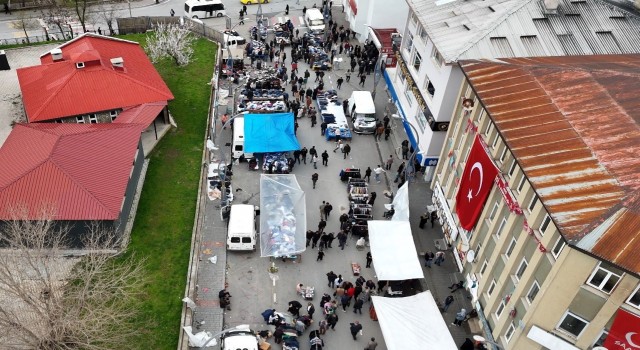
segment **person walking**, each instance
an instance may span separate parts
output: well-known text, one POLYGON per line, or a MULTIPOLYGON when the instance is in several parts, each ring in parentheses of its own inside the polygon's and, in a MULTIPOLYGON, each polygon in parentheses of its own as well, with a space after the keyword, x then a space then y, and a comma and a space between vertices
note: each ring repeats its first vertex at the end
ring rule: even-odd
POLYGON ((367 167, 366 171, 365 169, 365 173, 364 180, 365 178, 367 182, 370 182, 370 178, 372 171, 373 170, 369 167, 367 167))
POLYGON ((307 312, 307 316, 308 315, 310 319, 313 319, 313 315, 315 311, 315 307, 313 306, 312 302, 308 302, 307 309, 306 307, 307 312))
MULTIPOLYGON (((319 230, 320 234, 323 233, 327 223, 326 222, 326 221, 321 219, 318 225, 319 230)), ((318 240, 320 236, 320 235, 318 235, 318 240)))
POLYGON ((313 233, 312 238, 312 244, 311 249, 313 249, 316 247, 321 236, 321 232, 319 231, 317 231, 313 233))
MULTIPOLYGON (((172 9, 170 9, 170 15, 172 18, 175 14, 175 11, 172 9)), ((242 20, 242 10, 240 13, 240 17, 242 20)), ((8 9, 8 5, 6 8, 5 6, 5 12, 6 14, 6 9, 8 9)))
POLYGON ((364 87, 365 82, 366 78, 366 75, 362 74, 361 76, 360 74, 360 81, 359 85, 364 87))
POLYGON ((444 262, 445 258, 445 253, 442 251, 438 251, 435 255, 435 259, 434 263, 439 266, 441 266, 441 263, 444 262))
POLYGON ((315 261, 322 261, 325 254, 322 248, 322 246, 320 246, 318 251, 317 260, 315 261))
POLYGON ((341 76, 340 78, 337 79, 337 88, 340 89, 342 84, 344 80, 341 76))
POLYGON ((433 252, 426 252, 424 256, 425 260, 425 266, 431 268, 431 266, 435 256, 433 252))
POLYGON ((339 319, 336 313, 332 313, 327 316, 327 320, 328 326, 327 328, 331 328, 334 332, 335 331, 335 327, 339 319))
POLYGON ((419 227, 420 229, 424 229, 425 224, 427 223, 430 218, 430 216, 428 213, 424 213, 424 214, 420 216, 419 227))
POLYGON ((447 312, 448 309, 453 302, 454 301, 454 297, 451 295, 449 295, 445 300, 443 308, 443 312, 447 312))
POLYGON ((464 320, 466 316, 466 309, 462 308, 460 312, 457 313, 454 321, 452 324, 454 325, 461 326, 461 325, 464 320))
POLYGON ((350 331, 354 340, 357 340, 357 334, 360 332, 362 335, 362 325, 358 322, 360 321, 354 321, 354 323, 350 323, 350 331))
POLYGON ((308 151, 309 150, 305 147, 304 146, 301 150, 301 157, 304 163, 305 165, 306 163, 306 159, 308 151))
POLYGON ((309 246, 311 243, 312 237, 313 239, 314 232, 310 230, 309 229, 306 233, 306 247, 310 247, 309 246))
POLYGON ((434 210, 435 211, 431 212, 430 216, 432 228, 434 228, 434 224, 437 219, 438 219, 437 212, 434 210))
POLYGON ((404 170, 405 166, 405 162, 402 162, 398 168, 397 170, 397 174, 394 180, 394 183, 397 183, 400 177, 404 170))
POLYGON ((372 256, 371 252, 368 252, 366 256, 366 268, 370 268, 371 266, 372 260, 372 256))
POLYGON ((317 170, 317 162, 318 158, 317 155, 312 155, 310 159, 313 164, 315 170, 316 168, 317 170))
POLYGON ((333 288, 331 289, 335 288, 335 280, 338 276, 332 271, 331 271, 326 274, 328 281, 328 287, 333 288))
POLYGON ((402 159, 404 160, 408 160, 409 147, 408 146, 408 141, 404 140, 401 146, 402 154, 402 159))
POLYGON ((296 163, 299 164, 301 163, 300 155, 301 157, 301 152, 300 150, 296 150, 293 152, 294 160, 294 161, 298 162, 296 163))
POLYGON ((339 287, 344 281, 341 274, 334 280, 334 285, 337 287, 339 287))
POLYGON ((244 25, 244 21, 243 12, 244 11, 240 10, 239 20, 239 24, 244 25))
POLYGON ((325 213, 326 201, 322 201, 322 203, 319 207, 320 217, 321 219, 325 219, 325 213))
POLYGON ((372 337, 365 348, 363 349, 366 350, 376 350, 378 343, 376 342, 374 337, 372 337))
POLYGON ((325 220, 329 220, 328 219, 333 208, 332 205, 328 202, 327 202, 324 209, 325 216, 325 220))
POLYGON ((327 123, 323 121, 321 124, 321 136, 324 136, 326 132, 327 128, 327 123))
POLYGON ((288 15, 289 13, 289 5, 287 4, 285 8, 285 15, 288 15))
POLYGON ((367 202, 367 204, 373 206, 377 197, 377 193, 372 191, 367 202))
POLYGON ((336 145, 334 149, 333 148, 333 153, 337 152, 335 151, 339 149, 340 149, 342 153, 344 145, 341 140, 338 139, 336 142, 336 145))
POLYGON ((327 151, 325 149, 324 152, 322 154, 322 163, 324 166, 328 166, 328 160, 329 156, 327 151))
POLYGON ((318 173, 314 173, 311 178, 312 180, 313 185, 313 189, 317 188, 316 187, 316 184, 318 180, 319 176, 318 173))
POLYGON ((341 305, 343 309, 343 312, 346 312, 346 308, 350 306, 350 303, 351 297, 346 294, 341 297, 341 305))
POLYGON ((343 148, 343 159, 346 159, 349 154, 351 150, 351 148, 349 144, 345 144, 343 148))
POLYGON ((345 74, 346 82, 350 82, 350 80, 351 74, 349 70, 347 70, 345 74))
POLYGON ((391 170, 391 167, 393 163, 394 159, 393 155, 390 155, 387 159, 385 163, 385 169, 387 170, 391 170))
POLYGON ((381 174, 385 172, 385 171, 380 165, 376 165, 378 166, 373 170, 376 182, 379 183, 381 182, 380 177, 381 174))
POLYGON ((361 310, 364 303, 365 302, 361 299, 356 299, 354 303, 353 313, 360 313, 361 316, 362 314, 362 310, 361 310))
POLYGON ((340 250, 344 250, 345 245, 347 240, 347 235, 343 232, 345 231, 340 231, 337 236, 337 238, 339 242, 339 247, 342 249, 340 250))

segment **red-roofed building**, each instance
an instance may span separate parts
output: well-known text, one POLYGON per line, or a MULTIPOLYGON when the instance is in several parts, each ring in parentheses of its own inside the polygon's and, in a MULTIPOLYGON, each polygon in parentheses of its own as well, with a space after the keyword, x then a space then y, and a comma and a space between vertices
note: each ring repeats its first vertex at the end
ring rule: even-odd
POLYGON ((48 123, 16 124, 0 151, 0 164, 4 165, 0 177, 0 221, 47 219, 41 216, 43 208, 52 209, 54 220, 70 225, 72 242, 76 246, 80 245, 80 239, 91 222, 97 222, 122 232, 129 217, 144 159, 141 140, 142 124, 113 123, 88 125, 48 123), (15 217, 17 211, 21 217, 15 217))
MULTIPOLYGON (((90 33, 86 33, 60 46, 41 56, 41 65, 19 69, 17 71, 26 115, 29 122, 100 123, 109 123, 115 120, 122 111, 146 104, 165 105, 158 114, 164 123, 168 123, 167 101, 172 100, 174 97, 138 43, 90 33)), ((145 128, 155 119, 144 118, 145 128)))

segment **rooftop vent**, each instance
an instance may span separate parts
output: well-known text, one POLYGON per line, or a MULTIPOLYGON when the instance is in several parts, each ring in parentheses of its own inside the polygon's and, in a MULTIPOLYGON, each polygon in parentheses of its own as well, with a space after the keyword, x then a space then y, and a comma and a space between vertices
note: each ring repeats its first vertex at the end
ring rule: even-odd
POLYGON ((546 15, 547 14, 557 14, 557 9, 559 5, 559 0, 543 0, 544 7, 546 15))
POLYGON ((113 67, 123 68, 124 66, 124 62, 122 57, 118 57, 110 59, 111 63, 113 67))
POLYGON ((77 68, 80 69, 85 67, 85 66, 84 62, 77 62, 76 65, 77 68))
POLYGON ((52 58, 53 61, 58 61, 63 59, 62 52, 63 51, 59 48, 55 48, 50 51, 52 58))

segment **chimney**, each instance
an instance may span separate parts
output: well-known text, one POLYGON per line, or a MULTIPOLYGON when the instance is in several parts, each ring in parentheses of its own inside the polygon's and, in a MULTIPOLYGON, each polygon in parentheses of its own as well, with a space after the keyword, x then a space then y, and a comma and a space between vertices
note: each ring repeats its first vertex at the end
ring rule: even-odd
POLYGON ((546 15, 547 14, 557 14, 557 9, 559 5, 559 0, 543 0, 544 7, 546 15))
POLYGON ((50 52, 52 56, 52 59, 55 63, 55 61, 59 61, 63 59, 62 52, 63 51, 59 48, 54 48, 56 49, 52 49, 50 52))
POLYGON ((124 66, 124 62, 122 57, 118 57, 110 59, 111 63, 114 68, 123 68, 124 66))

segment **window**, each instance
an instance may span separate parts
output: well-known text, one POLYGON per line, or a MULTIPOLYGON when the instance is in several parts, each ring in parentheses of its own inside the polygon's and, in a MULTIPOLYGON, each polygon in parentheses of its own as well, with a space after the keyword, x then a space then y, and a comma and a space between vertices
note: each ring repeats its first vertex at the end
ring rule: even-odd
POLYGON ((427 91, 428 96, 432 98, 434 98, 433 97, 435 93, 435 88, 431 81, 427 77, 424 84, 424 90, 427 91))
POLYGON ((413 102, 413 94, 412 92, 409 84, 407 84, 405 91, 405 96, 408 102, 409 106, 411 106, 413 102))
POLYGON ((417 52, 416 51, 413 61, 413 66, 416 71, 419 72, 421 64, 422 59, 420 54, 417 52))
POLYGON ((525 178, 524 174, 523 174, 517 187, 517 191, 519 194, 522 190, 524 186, 526 181, 526 176, 525 178))
POLYGON ((579 337, 589 323, 589 322, 572 313, 568 310, 563 316, 560 321, 556 328, 573 336, 577 339, 579 337))
POLYGON ((428 38, 427 33, 424 27, 420 26, 419 34, 422 40, 425 45, 428 43, 428 38))
POLYGON ((496 204, 495 202, 494 205, 490 213, 489 217, 489 221, 492 222, 495 217, 496 213, 497 214, 499 206, 498 202, 496 200, 496 204))
POLYGON ((90 123, 98 123, 96 114, 91 114, 90 113, 89 118, 90 123))
POLYGON ((509 258, 513 252, 514 249, 517 243, 517 240, 514 238, 513 237, 506 251, 505 252, 506 257, 509 258))
POLYGON ((539 228, 539 231, 542 236, 544 236, 544 234, 548 228, 551 221, 550 216, 547 214, 546 214, 539 228))
POLYGON ((431 57, 435 62, 437 67, 440 67, 443 63, 443 59, 439 52, 438 51, 434 46, 432 49, 431 57))
POLYGON ((493 128, 493 123, 490 121, 489 121, 484 132, 484 133, 487 137, 491 132, 493 128))
POLYGON ((505 147, 502 152, 499 159, 501 163, 504 163, 505 157, 506 159, 507 150, 508 150, 506 146, 505 147))
POLYGON ((496 237, 499 238, 502 231, 506 225, 507 220, 506 217, 504 217, 495 232, 496 237))
POLYGON ((500 138, 499 133, 496 133, 492 142, 492 149, 495 149, 498 144, 498 142, 500 138))
POLYGON ((513 159, 510 166, 509 171, 508 170, 509 177, 513 176, 514 173, 517 165, 517 163, 515 159, 513 159))
POLYGON ((422 110, 418 110, 417 112, 416 119, 418 122, 420 129, 421 132, 424 132, 428 125, 428 121, 422 110))
POLYGON ((526 298, 529 304, 532 304, 535 299, 535 298, 540 290, 540 286, 537 281, 534 281, 529 291, 526 296, 526 298))
POLYGON ((511 322, 505 333, 505 340, 508 344, 512 337, 515 332, 515 326, 513 322, 511 322))
POLYGON ((554 246, 551 252, 554 258, 557 259, 565 245, 566 244, 562 237, 559 237, 554 246))
POLYGON ((529 204, 528 209, 530 213, 535 207, 539 199, 539 198, 535 193, 532 199, 529 204))
POLYGON ((114 121, 118 115, 118 111, 114 110, 112 111, 110 111, 111 122, 112 121, 114 121))
POLYGON ((614 270, 612 267, 608 267, 600 263, 589 278, 587 284, 608 294, 610 294, 620 280, 622 275, 622 273, 614 270))
POLYGON ((405 50, 409 53, 411 53, 413 46, 413 36, 410 32, 407 36, 406 44, 405 46, 405 50))
POLYGON ((604 343, 609 333, 609 331, 605 329, 604 328, 600 335, 596 340, 592 346, 592 349, 599 346, 603 346, 604 343))
POLYGON ((488 266, 488 261, 489 260, 485 259, 480 270, 480 274, 483 275, 485 272, 488 266))
POLYGON ((487 295, 490 297, 492 294, 496 286, 496 281, 497 280, 493 279, 490 284, 488 289, 487 290, 487 295))
POLYGON ((499 304, 497 309, 496 310, 495 315, 496 319, 499 319, 504 310, 505 306, 505 302, 503 299, 500 304, 499 304))
POLYGON ((528 266, 528 263, 525 257, 523 259, 516 271, 515 276, 518 281, 520 280, 523 275, 525 271, 528 266))
POLYGON ((84 118, 83 116, 80 116, 76 117, 76 119, 77 123, 81 123, 84 124, 85 122, 84 118))

